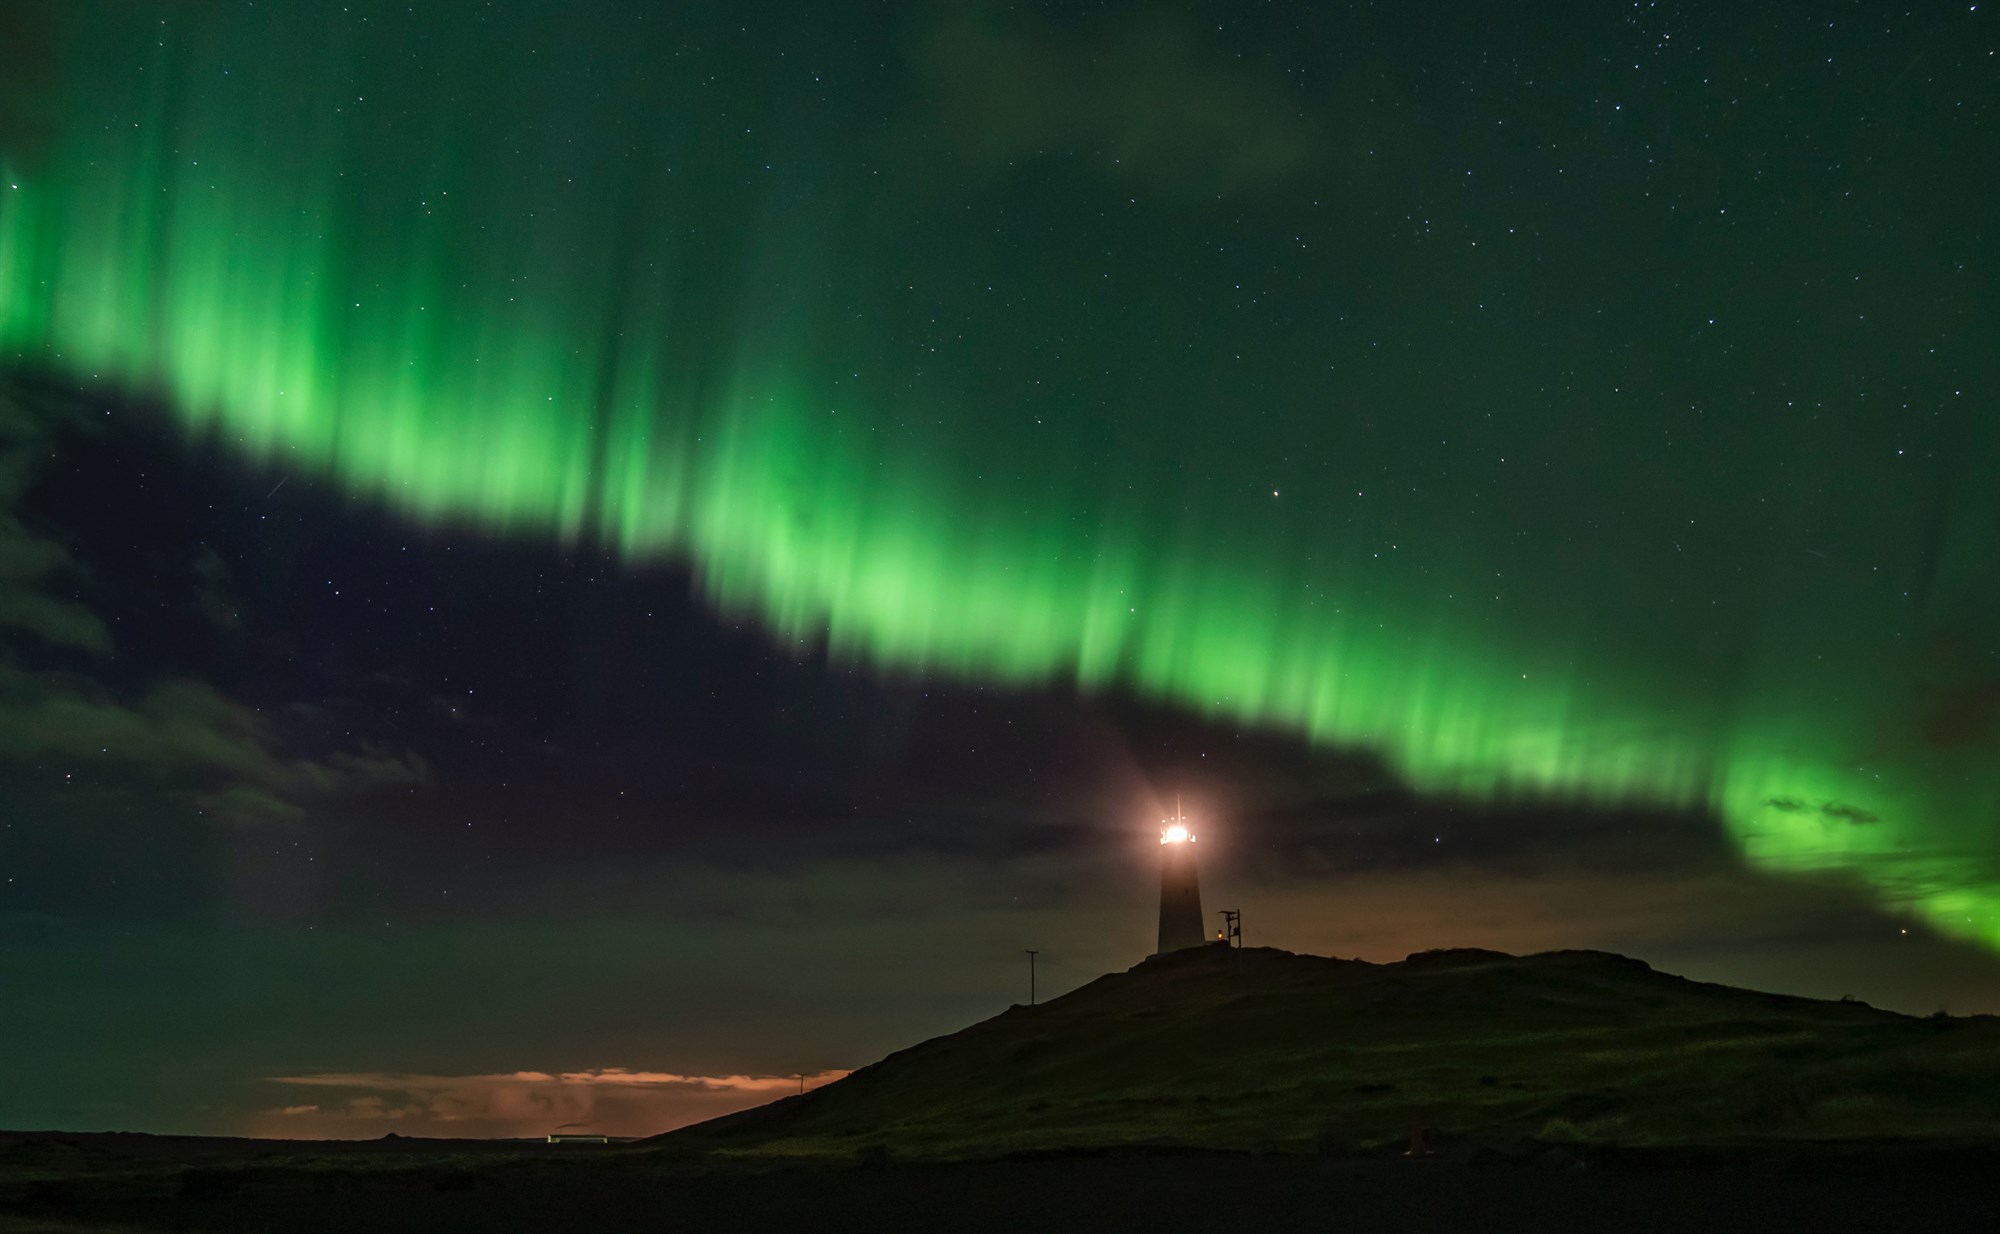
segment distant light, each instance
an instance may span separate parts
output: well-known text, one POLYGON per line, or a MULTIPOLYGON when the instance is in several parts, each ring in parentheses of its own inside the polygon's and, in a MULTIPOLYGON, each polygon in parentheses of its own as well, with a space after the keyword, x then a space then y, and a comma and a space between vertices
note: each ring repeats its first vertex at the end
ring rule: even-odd
POLYGON ((1176 823, 1164 829, 1161 834, 1161 844, 1167 844, 1189 842, 1194 842, 1195 836, 1183 825, 1176 823))

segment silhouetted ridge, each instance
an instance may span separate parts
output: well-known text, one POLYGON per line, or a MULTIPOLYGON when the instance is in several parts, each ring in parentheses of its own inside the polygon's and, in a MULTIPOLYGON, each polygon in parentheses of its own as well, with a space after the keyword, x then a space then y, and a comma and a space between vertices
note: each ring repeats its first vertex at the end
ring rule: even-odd
POLYGON ((1215 945, 1152 957, 1035 1007, 1023 1007, 895 1053, 825 1088, 680 1131, 654 1142, 679 1150, 764 1154, 954 1157, 1142 1147, 1362 1151, 1403 1144, 1418 1125, 1439 1141, 1700 1143, 1741 1136, 1985 1135, 2000 1129, 2000 1032, 1991 1018, 1920 1020, 1849 1002, 1827 1002, 1689 981, 1615 953, 1569 950, 1521 957, 1475 949, 1425 951, 1393 965, 1215 945))

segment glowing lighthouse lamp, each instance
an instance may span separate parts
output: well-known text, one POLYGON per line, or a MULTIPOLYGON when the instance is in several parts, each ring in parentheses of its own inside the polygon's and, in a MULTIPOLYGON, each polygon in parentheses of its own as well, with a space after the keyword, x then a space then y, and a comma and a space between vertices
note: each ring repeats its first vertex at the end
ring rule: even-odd
POLYGON ((1177 798, 1175 818, 1162 821, 1161 842, 1161 891, 1157 955, 1203 945, 1206 941, 1194 854, 1195 836, 1182 813, 1177 798))

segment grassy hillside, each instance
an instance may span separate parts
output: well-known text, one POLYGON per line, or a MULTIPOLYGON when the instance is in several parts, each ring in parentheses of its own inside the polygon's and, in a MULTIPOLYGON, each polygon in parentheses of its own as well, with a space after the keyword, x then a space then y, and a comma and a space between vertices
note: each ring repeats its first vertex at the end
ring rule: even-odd
POLYGON ((1569 951, 1522 957, 1479 951, 1431 952, 1388 965, 1214 946, 1150 960, 1038 1007, 1023 1007, 896 1054, 822 1089, 662 1137, 659 1146, 732 1155, 963 1158, 1038 1151, 1142 1146, 1337 1152, 1403 1144, 1421 1126, 1434 1144, 1522 1145, 1565 1141, 1656 1146, 1772 1139, 1993 1138, 2000 1129, 2000 1019, 1899 1016, 1858 1003, 1809 1000, 1688 981, 1611 954, 1569 951))

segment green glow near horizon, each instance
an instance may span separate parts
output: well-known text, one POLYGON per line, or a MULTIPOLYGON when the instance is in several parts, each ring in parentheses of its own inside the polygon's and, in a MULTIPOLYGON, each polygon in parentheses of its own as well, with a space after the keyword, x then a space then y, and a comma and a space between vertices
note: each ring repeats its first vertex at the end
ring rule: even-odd
MULTIPOLYGON (((1656 664, 1641 630, 1588 639, 1562 593, 1543 594, 1529 615, 1500 620, 1445 601, 1487 574, 1447 559, 1433 575, 1376 578, 1355 546, 1238 518, 1208 518, 1144 457, 1128 475, 1079 477, 1056 445, 1011 429, 968 442, 910 423, 909 410, 834 399, 833 366, 805 358, 810 314, 787 302, 732 308, 746 323, 728 343, 681 344, 691 296, 669 261, 626 272, 586 226, 492 215, 441 192, 411 211, 400 171, 344 149, 331 121, 247 111, 220 90, 195 93, 171 137, 146 100, 121 101, 138 119, 128 135, 76 138, 43 167, 7 167, 0 197, 0 354, 165 400, 189 431, 278 468, 323 474, 414 519, 532 537, 606 540, 630 561, 685 560, 715 606, 756 616, 783 639, 824 640, 843 661, 1022 685, 1054 681, 1130 689, 1202 712, 1375 750, 1417 789, 1487 798, 1522 795, 1716 810, 1751 861, 1772 869, 1859 876, 1887 902, 1947 932, 2000 947, 2000 881, 1969 834, 1990 823, 1997 773, 1970 760, 1918 768, 1870 755, 1874 722, 1894 692, 1847 682, 1843 698, 1807 675, 1821 635, 1774 604, 1756 676, 1732 688, 1695 688, 1670 653, 1656 664)), ((543 200, 551 217, 590 217, 586 202, 543 200)), ((438 183, 479 184, 468 171, 438 183)))

